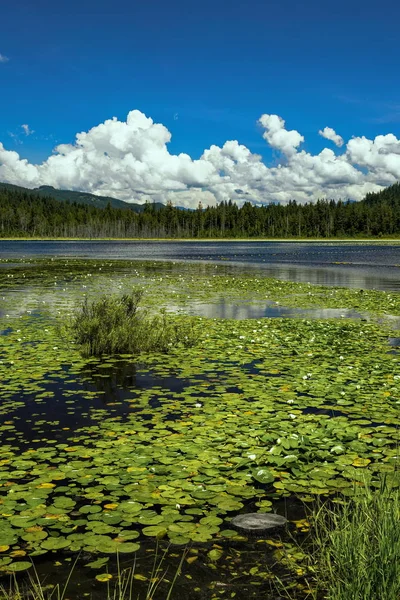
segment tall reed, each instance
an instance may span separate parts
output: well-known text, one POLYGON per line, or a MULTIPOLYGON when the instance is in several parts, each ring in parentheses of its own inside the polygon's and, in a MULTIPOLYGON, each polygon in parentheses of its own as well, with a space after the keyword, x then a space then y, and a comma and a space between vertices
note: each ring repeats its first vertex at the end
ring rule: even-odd
POLYGON ((329 600, 399 600, 400 596, 400 492, 383 481, 380 488, 373 490, 367 485, 357 490, 353 498, 333 507, 324 504, 314 515, 314 550, 312 558, 317 580, 317 589, 325 592, 323 597, 329 600))

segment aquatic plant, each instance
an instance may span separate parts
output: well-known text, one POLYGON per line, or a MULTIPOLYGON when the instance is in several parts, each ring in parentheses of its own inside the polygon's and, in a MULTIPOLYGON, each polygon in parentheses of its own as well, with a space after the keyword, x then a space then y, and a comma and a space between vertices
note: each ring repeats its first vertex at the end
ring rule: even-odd
POLYGON ((397 600, 400 596, 400 521, 399 517, 400 491, 387 485, 383 479, 380 488, 375 490, 368 486, 358 488, 353 498, 331 508, 326 502, 314 516, 314 554, 312 559, 316 573, 317 588, 325 590, 326 600, 397 600))
POLYGON ((194 345, 197 337, 194 331, 192 320, 175 317, 162 310, 157 314, 150 314, 146 309, 139 307, 143 294, 142 289, 135 289, 129 294, 103 296, 90 302, 86 297, 72 318, 70 326, 74 340, 80 348, 82 355, 86 357, 126 353, 135 354, 142 352, 167 352, 176 347, 189 347, 194 345))

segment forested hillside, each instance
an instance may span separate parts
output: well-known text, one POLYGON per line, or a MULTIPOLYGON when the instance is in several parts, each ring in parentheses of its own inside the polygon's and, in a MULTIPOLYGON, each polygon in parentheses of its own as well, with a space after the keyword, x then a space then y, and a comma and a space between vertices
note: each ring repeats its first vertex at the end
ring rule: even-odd
POLYGON ((247 202, 240 208, 232 202, 223 202, 214 207, 198 208, 192 211, 179 209, 170 204, 166 206, 147 203, 139 214, 128 208, 115 208, 109 203, 104 209, 76 202, 61 201, 11 186, 0 187, 0 237, 73 237, 96 238, 104 237, 189 238, 267 237, 275 238, 316 237, 349 237, 390 236, 400 235, 400 184, 396 184, 381 192, 367 195, 363 201, 350 203, 338 201, 321 200, 315 203, 302 205, 292 202, 285 206, 277 205, 268 205, 257 207, 247 202))
MULTIPOLYGON (((99 208, 104 208, 110 203, 112 207, 119 208, 128 208, 137 212, 141 212, 143 209, 143 204, 134 203, 130 203, 114 198, 106 196, 101 196, 89 193, 70 190, 60 190, 50 186, 41 186, 32 190, 19 186, 4 183, 0 183, 0 193, 3 189, 7 189, 29 194, 33 193, 38 196, 49 197, 62 201, 66 201, 75 202, 81 204, 87 204, 99 208)), ((162 206, 160 203, 158 206, 162 206)))

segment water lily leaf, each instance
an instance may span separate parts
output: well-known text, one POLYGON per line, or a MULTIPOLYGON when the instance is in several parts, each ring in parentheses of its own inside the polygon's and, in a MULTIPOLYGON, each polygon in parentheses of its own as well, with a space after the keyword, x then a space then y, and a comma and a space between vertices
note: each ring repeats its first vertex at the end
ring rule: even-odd
POLYGON ((144 527, 142 531, 142 532, 145 536, 156 537, 161 540, 167 534, 168 530, 168 526, 164 524, 157 524, 159 525, 144 527))
POLYGON ((28 569, 32 567, 32 563, 27 561, 21 561, 17 562, 14 562, 9 564, 2 568, 2 570, 6 569, 9 572, 20 572, 28 569))
POLYGON ((101 506, 93 504, 94 505, 86 505, 82 506, 79 510, 80 513, 87 514, 93 514, 97 513, 101 511, 101 506))
POLYGON ((96 580, 100 582, 106 582, 112 579, 113 576, 111 574, 107 573, 102 573, 95 576, 96 580))
POLYGON ((117 550, 120 553, 133 553, 140 549, 140 544, 135 542, 122 542, 124 543, 119 543, 117 550))
POLYGON ((265 468, 260 468, 253 471, 252 474, 255 480, 259 481, 260 483, 267 484, 272 482, 275 480, 275 476, 273 474, 269 469, 265 468))
POLYGON ((353 466, 358 467, 365 467, 370 464, 371 460, 366 458, 357 457, 352 463, 353 466))
POLYGON ((200 519, 200 523, 206 525, 216 526, 220 525, 223 521, 224 520, 220 518, 215 515, 209 515, 200 519))
POLYGON ((219 532, 222 537, 231 538, 235 537, 239 534, 238 533, 236 530, 226 529, 219 532))
POLYGON ((214 562, 218 561, 223 555, 223 551, 220 549, 215 548, 211 550, 207 553, 207 555, 213 563, 214 562))
POLYGON ((103 567, 109 560, 109 557, 101 557, 103 558, 99 558, 94 561, 88 563, 84 566, 91 568, 96 569, 103 567))
POLYGON ((48 533, 42 530, 38 531, 37 531, 30 533, 26 533, 22 535, 21 534, 21 539, 28 542, 36 542, 42 540, 43 540, 48 537, 48 533))
POLYGON ((42 549, 49 550, 58 550, 66 548, 71 545, 70 544, 70 540, 62 537, 50 537, 41 542, 41 545, 42 549))
POLYGON ((75 501, 68 497, 56 497, 54 500, 54 506, 58 508, 68 509, 72 509, 75 505, 75 501))

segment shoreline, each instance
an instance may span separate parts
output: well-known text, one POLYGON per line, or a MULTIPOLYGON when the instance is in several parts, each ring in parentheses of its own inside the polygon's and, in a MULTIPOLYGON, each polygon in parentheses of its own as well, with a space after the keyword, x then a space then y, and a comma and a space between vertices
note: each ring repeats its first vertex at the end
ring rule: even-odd
POLYGON ((204 243, 208 242, 215 243, 237 243, 241 242, 250 243, 262 242, 273 243, 341 243, 368 243, 385 244, 389 243, 400 244, 400 237, 392 238, 295 238, 109 238, 105 237, 97 238, 85 238, 79 237, 75 238, 67 237, 7 237, 0 238, 0 242, 17 242, 15 241, 27 242, 103 242, 107 241, 112 242, 149 242, 162 243, 166 242, 173 243, 181 242, 196 243, 204 243))

